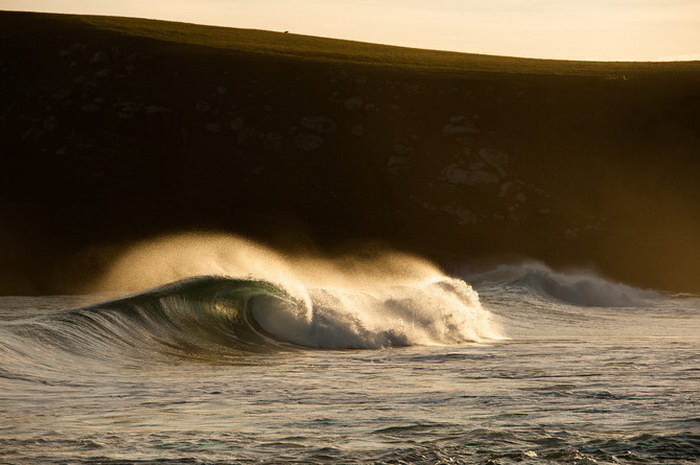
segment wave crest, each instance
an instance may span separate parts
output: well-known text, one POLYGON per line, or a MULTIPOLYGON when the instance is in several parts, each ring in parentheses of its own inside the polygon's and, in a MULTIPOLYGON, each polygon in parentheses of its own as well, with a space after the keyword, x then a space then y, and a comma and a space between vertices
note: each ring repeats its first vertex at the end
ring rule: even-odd
POLYGON ((655 291, 639 289, 628 285, 611 281, 590 272, 561 272, 553 270, 541 262, 528 262, 523 264, 513 265, 502 265, 483 273, 469 275, 468 279, 478 288, 495 286, 505 289, 517 288, 543 297, 578 306, 605 307, 627 307, 643 305, 650 301, 660 299, 661 295, 655 291))

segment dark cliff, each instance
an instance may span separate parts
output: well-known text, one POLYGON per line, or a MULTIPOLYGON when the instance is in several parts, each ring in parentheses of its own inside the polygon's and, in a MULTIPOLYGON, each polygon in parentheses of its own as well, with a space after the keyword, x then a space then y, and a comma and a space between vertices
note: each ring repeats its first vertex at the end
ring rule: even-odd
POLYGON ((81 277, 85 250, 169 232, 196 229, 232 231, 286 246, 305 235, 327 250, 349 241, 374 240, 427 255, 446 264, 465 259, 538 258, 555 265, 594 266, 611 277, 639 285, 679 291, 700 291, 700 187, 700 63, 597 63, 533 60, 415 50, 283 34, 119 18, 87 17, 0 12, 0 257, 2 292, 68 292, 66 282, 81 277))

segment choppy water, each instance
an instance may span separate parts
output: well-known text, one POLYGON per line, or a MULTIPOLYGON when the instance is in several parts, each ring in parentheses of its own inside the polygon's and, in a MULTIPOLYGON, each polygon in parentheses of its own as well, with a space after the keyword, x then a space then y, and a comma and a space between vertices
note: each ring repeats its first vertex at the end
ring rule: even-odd
POLYGON ((409 284, 319 288, 300 298, 285 287, 260 281, 217 278, 195 278, 129 297, 95 304, 102 296, 0 297, 0 463, 203 463, 554 464, 692 464, 700 462, 700 299, 692 296, 666 296, 609 282, 594 276, 555 273, 542 265, 502 266, 482 275, 461 276, 478 291, 478 296, 463 280, 444 277, 409 284))

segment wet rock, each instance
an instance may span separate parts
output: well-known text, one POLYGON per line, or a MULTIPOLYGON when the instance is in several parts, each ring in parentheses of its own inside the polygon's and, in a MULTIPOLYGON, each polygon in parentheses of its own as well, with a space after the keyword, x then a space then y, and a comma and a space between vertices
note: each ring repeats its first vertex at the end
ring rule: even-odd
POLYGON ((118 113, 118 117, 121 119, 126 120, 131 120, 135 118, 136 117, 136 113, 134 112, 122 111, 118 113))
POLYGON ((58 119, 54 116, 49 116, 43 121, 43 125, 44 130, 48 131, 52 131, 53 130, 57 127, 58 123, 58 119))
POLYGON ((305 152, 315 151, 322 146, 324 142, 323 138, 315 134, 300 133, 296 136, 294 140, 297 147, 301 150, 305 152))
POLYGON ((413 200, 420 204, 424 209, 431 211, 436 211, 438 208, 438 206, 430 202, 421 200, 417 198, 413 197, 413 200))
POLYGON ((409 158, 405 156, 393 156, 388 159, 387 164, 387 169, 389 173, 396 175, 409 170, 411 166, 411 162, 409 158))
POLYGON ((221 125, 217 123, 211 122, 210 122, 205 125, 205 129, 209 132, 213 133, 217 133, 221 132, 221 125))
POLYGON ((163 115, 172 113, 172 110, 168 108, 154 105, 149 105, 146 109, 146 114, 149 115, 153 116, 158 115, 163 115))
POLYGON ((84 113, 93 114, 97 113, 100 109, 100 106, 94 103, 87 103, 82 106, 82 110, 84 113))
POLYGON ((95 53, 94 53, 91 58, 90 57, 89 63, 93 65, 104 64, 102 65, 107 64, 110 62, 109 55, 104 51, 99 51, 95 53))
POLYGON ((459 224, 467 225, 468 224, 477 224, 481 221, 479 217, 474 213, 470 210, 466 208, 453 205, 445 205, 440 208, 440 210, 450 215, 457 217, 459 224))
POLYGON ((134 102, 118 102, 113 105, 116 110, 119 118, 127 120, 134 119, 139 110, 140 105, 134 102))
POLYGON ((63 101, 69 97, 71 93, 69 89, 68 89, 63 88, 58 90, 52 94, 53 99, 57 101, 63 101))
POLYGON ((40 138, 44 135, 44 131, 38 128, 31 128, 27 130, 21 136, 22 140, 35 140, 40 138))
POLYGON ((365 76, 356 76, 355 79, 356 84, 360 85, 364 85, 368 82, 368 78, 365 76))
POLYGON ((497 183, 499 178, 494 174, 492 172, 480 170, 481 171, 471 171, 469 176, 466 182, 466 184, 474 186, 483 185, 489 185, 497 183))
POLYGON ((405 155, 411 152, 412 148, 408 146, 401 144, 395 144, 393 147, 393 151, 397 154, 401 155, 405 155))
POLYGON ((264 142, 264 150, 278 150, 282 148, 282 135, 279 133, 270 131, 265 135, 264 142))
POLYGON ((119 46, 113 45, 114 46, 110 46, 109 50, 111 58, 114 60, 118 60, 121 58, 122 54, 121 50, 119 46))
POLYGON ((107 79, 109 78, 111 74, 111 70, 107 68, 105 68, 98 71, 93 76, 97 79, 107 79))
POLYGON ((457 136, 471 134, 476 134, 480 132, 477 128, 470 124, 468 125, 462 125, 449 123, 442 127, 442 132, 444 136, 457 136))
POLYGON ((443 176, 447 182, 458 185, 481 186, 491 185, 497 183, 499 179, 498 176, 488 171, 480 170, 474 171, 465 169, 457 165, 452 164, 446 167, 443 171, 443 176))
POLYGON ((237 131, 241 129, 243 127, 244 123, 243 119, 241 117, 237 117, 231 121, 229 126, 232 131, 237 131))
POLYGON ((312 116, 310 117, 305 117, 300 121, 300 125, 305 128, 319 133, 326 133, 330 132, 334 130, 336 126, 334 122, 328 118, 323 116, 312 116))
POLYGON ((238 141, 243 145, 252 145, 261 143, 265 135, 265 133, 259 130, 252 128, 244 127, 239 131, 238 136, 238 141))
POLYGON ((355 124, 357 125, 353 125, 350 132, 352 135, 360 137, 364 135, 365 132, 363 124, 355 124))
POLYGON ((451 124, 448 124, 442 127, 442 132, 444 136, 463 135, 468 133, 467 127, 463 126, 451 124))
POLYGON ((509 194, 510 191, 514 188, 514 184, 511 180, 502 184, 499 189, 499 194, 498 192, 499 197, 504 197, 509 194))
POLYGON ((355 96, 350 98, 345 101, 345 106, 346 110, 351 111, 358 111, 363 109, 364 107, 364 102, 362 98, 358 96, 355 96))
POLYGON ((97 90, 97 83, 93 81, 85 81, 82 87, 83 87, 83 91, 88 92, 93 92, 97 90))
POLYGON ((507 165, 509 160, 509 156, 504 152, 493 149, 485 148, 479 149, 479 156, 487 163, 498 172, 503 177, 507 175, 505 168, 507 165))
POLYGON ((487 164, 482 160, 478 159, 473 159, 469 161, 467 165, 467 169, 471 171, 475 171, 484 170, 488 168, 487 164))

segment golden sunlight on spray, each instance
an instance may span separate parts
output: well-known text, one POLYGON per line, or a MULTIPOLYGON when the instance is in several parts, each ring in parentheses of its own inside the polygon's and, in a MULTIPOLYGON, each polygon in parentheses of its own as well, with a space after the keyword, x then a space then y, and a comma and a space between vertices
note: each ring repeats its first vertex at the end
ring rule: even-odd
MULTIPOLYGON (((354 336, 364 331, 373 342, 379 337, 404 338, 406 343, 426 345, 502 339, 501 330, 489 312, 481 307, 477 293, 464 281, 447 276, 434 264, 415 256, 394 251, 381 251, 368 257, 348 255, 335 258, 284 253, 234 235, 203 233, 187 233, 162 237, 134 244, 124 252, 89 291, 140 291, 168 283, 198 276, 222 276, 234 279, 264 280, 280 287, 301 304, 296 308, 284 306, 269 307, 255 314, 260 324, 272 333, 284 335, 284 339, 293 342, 319 341, 320 333, 335 334, 329 327, 352 328, 354 336), (323 325, 324 331, 316 330, 323 325)), ((323 340, 318 345, 333 345, 333 341, 323 340)))

